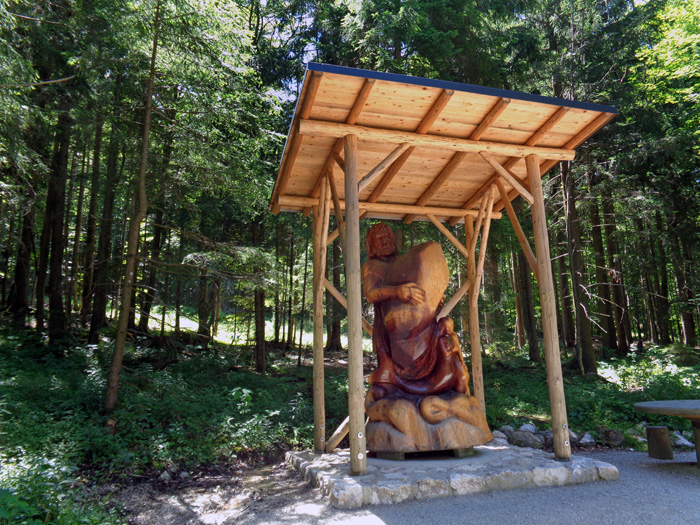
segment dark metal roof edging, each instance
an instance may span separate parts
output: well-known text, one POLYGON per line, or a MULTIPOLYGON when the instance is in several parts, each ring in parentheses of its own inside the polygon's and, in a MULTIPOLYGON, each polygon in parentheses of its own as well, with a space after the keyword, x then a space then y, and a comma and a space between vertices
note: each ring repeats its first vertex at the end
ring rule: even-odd
POLYGON ((400 74, 381 72, 313 62, 309 62, 307 66, 308 70, 356 77, 411 84, 419 86, 447 89, 463 92, 520 100, 530 102, 554 105, 587 110, 618 114, 617 108, 611 106, 532 94, 474 85, 450 81, 439 80, 400 74))

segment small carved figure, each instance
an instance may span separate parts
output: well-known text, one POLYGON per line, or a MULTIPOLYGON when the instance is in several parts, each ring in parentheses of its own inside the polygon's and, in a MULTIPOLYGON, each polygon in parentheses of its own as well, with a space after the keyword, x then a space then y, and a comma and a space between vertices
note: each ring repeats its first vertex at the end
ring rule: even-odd
POLYGON ((490 441, 491 435, 477 400, 469 394, 469 376, 451 318, 435 318, 444 302, 444 293, 449 282, 449 271, 440 244, 433 242, 424 243, 399 256, 393 233, 387 224, 381 223, 371 227, 367 235, 368 261, 361 267, 365 296, 375 307, 373 347, 378 359, 378 367, 370 375, 365 407, 370 420, 367 429, 369 450, 379 452, 406 452, 424 450, 463 449, 490 441))

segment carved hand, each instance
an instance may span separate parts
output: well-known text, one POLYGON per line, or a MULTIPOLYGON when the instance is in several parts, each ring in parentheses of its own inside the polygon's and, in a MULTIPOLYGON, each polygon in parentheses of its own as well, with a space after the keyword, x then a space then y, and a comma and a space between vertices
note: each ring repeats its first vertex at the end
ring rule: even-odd
POLYGON ((397 287, 397 291, 396 295, 398 300, 402 302, 411 304, 412 305, 420 304, 424 302, 426 298, 425 292, 415 283, 407 283, 397 287))

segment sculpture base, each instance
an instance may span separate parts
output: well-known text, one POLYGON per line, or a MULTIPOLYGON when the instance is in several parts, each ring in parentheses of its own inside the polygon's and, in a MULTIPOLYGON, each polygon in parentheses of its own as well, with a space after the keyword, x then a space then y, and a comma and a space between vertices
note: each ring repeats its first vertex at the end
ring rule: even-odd
POLYGON ((446 395, 402 398, 383 398, 370 405, 367 409, 370 420, 366 427, 368 450, 382 455, 429 451, 446 451, 470 449, 491 441, 492 437, 484 416, 475 398, 462 394, 451 393, 446 395), (438 415, 435 408, 449 407, 438 415))

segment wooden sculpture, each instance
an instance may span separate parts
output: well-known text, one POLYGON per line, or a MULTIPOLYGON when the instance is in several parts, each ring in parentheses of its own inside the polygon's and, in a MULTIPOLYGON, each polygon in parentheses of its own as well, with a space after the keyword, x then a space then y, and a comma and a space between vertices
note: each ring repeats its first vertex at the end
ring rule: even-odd
POLYGON ((381 223, 371 227, 367 235, 368 261, 361 267, 365 296, 375 309, 373 347, 378 359, 378 367, 370 375, 365 407, 369 420, 367 427, 367 448, 381 457, 401 457, 405 452, 452 450, 458 455, 463 455, 474 446, 488 442, 492 437, 478 402, 469 392, 469 376, 451 318, 435 318, 444 301, 444 294, 449 281, 449 271, 441 246, 435 242, 425 242, 399 256, 393 232, 388 225, 381 223))

